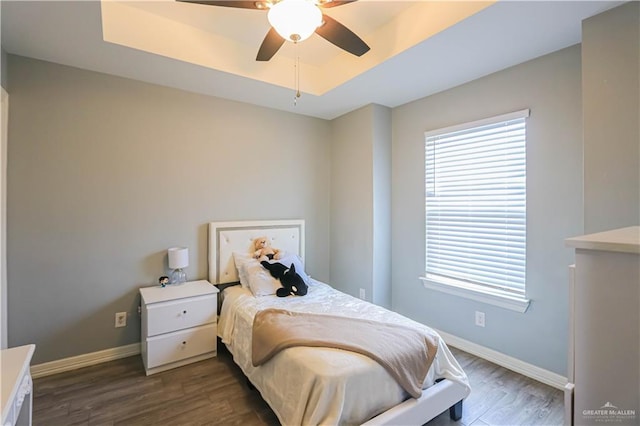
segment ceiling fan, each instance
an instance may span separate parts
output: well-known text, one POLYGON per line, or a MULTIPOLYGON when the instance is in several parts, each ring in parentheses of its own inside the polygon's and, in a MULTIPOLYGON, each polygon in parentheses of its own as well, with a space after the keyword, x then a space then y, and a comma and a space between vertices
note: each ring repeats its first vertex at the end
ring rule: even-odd
POLYGON ((354 2, 358 0, 264 0, 252 1, 230 0, 223 1, 215 0, 176 0, 182 2, 227 7, 262 10, 268 10, 268 19, 272 27, 266 35, 260 47, 256 57, 256 61, 269 61, 273 56, 287 40, 297 43, 309 37, 314 32, 333 44, 354 55, 360 56, 370 50, 369 46, 359 37, 345 26, 329 16, 322 13, 320 8, 331 8, 354 2))

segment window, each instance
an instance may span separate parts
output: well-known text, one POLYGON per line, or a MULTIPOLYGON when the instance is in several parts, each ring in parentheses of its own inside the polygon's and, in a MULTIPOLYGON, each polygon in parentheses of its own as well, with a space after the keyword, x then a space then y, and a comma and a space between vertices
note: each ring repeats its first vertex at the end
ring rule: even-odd
POLYGON ((425 285, 524 312, 528 305, 525 294, 526 240, 526 120, 530 112, 526 110, 489 119, 425 133, 425 192, 426 232, 425 285))

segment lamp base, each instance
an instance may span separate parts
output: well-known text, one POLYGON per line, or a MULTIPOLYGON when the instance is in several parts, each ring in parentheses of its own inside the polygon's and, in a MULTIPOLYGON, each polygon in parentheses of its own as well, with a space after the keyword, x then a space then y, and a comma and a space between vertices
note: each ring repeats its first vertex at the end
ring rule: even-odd
POLYGON ((175 269, 171 274, 171 277, 170 284, 175 285, 184 284, 187 280, 186 274, 183 269, 177 268, 179 269, 175 269))

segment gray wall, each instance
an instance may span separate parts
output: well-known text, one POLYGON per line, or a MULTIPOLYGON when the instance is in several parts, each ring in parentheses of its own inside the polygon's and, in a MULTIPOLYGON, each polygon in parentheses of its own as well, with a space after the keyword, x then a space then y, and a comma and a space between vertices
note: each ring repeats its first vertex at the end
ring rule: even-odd
MULTIPOLYGON (((0 161, 1 165, 0 169, 0 196, 1 204, 0 208, 1 212, 0 248, 0 349, 8 348, 8 330, 7 326, 8 322, 7 297, 6 266, 6 169, 6 155, 7 145, 6 140, 3 136, 0 148, 0 161)), ((3 88, 7 88, 6 77, 7 73, 6 71, 7 55, 4 49, 0 47, 0 84, 3 88)), ((3 121, 0 131, 5 132, 4 126, 5 124, 3 121)), ((2 5, 0 1, 0 23, 1 21, 1 15, 2 5)), ((6 108, 3 102, 2 108, 6 108)))
POLYGON ((355 296, 359 296, 359 288, 365 289, 367 300, 389 307, 391 303, 390 260, 390 183, 391 109, 378 105, 370 105, 347 114, 332 121, 331 158, 331 271, 332 285, 355 296))
POLYGON ((584 162, 585 232, 589 233, 640 224, 640 48, 640 2, 630 2, 622 6, 583 21, 583 37, 582 48, 583 66, 584 162))
POLYGON ((393 109, 392 192, 392 255, 393 309, 438 329, 560 374, 566 374, 568 313, 567 308, 567 267, 573 260, 570 251, 564 248, 563 238, 579 234, 583 227, 582 204, 582 172, 581 67, 580 46, 574 46, 435 95, 393 109), (532 301, 529 310, 524 314, 423 288, 418 276, 424 274, 425 236, 424 199, 424 131, 431 130, 519 110, 530 107, 531 115, 527 122, 527 295, 532 301), (474 326, 475 310, 486 312, 486 328, 474 326))
POLYGON ((175 90, 15 56, 9 55, 11 105, 8 178, 8 285, 10 346, 37 343, 34 364, 139 342, 138 287, 152 285, 167 271, 166 248, 182 244, 190 249, 189 279, 207 278, 207 221, 300 218, 306 220, 307 271, 316 278, 328 281, 330 122, 175 90), (130 315, 127 328, 114 329, 114 313, 126 310, 130 315))
MULTIPOLYGON (((7 54, 0 44, 0 84, 3 88, 7 89, 7 54)), ((3 2, 0 2, 0 21, 1 23, 2 10, 3 2)))
MULTIPOLYGON (((0 209, 2 212, 0 246, 1 244, 0 259, 0 349, 8 348, 8 330, 7 326, 8 322, 7 297, 6 266, 6 171, 6 141, 3 137, 0 149, 2 153, 0 160, 2 164, 0 181, 2 190, 0 194, 0 198, 2 201, 2 205, 0 209)), ((0 44, 0 86, 6 89, 7 85, 7 54, 0 44)), ((2 2, 0 2, 0 21, 1 23, 2 2)), ((2 129, 3 133, 6 130, 2 129)))
POLYGON ((372 284, 373 290, 372 301, 376 304, 390 308, 392 303, 391 264, 391 156, 392 132, 391 109, 375 104, 372 111, 373 141, 372 139, 373 167, 373 263, 372 267, 373 271, 372 284))
POLYGON ((7 79, 7 54, 5 50, 4 49, 0 49, 0 84, 5 90, 8 86, 7 79))

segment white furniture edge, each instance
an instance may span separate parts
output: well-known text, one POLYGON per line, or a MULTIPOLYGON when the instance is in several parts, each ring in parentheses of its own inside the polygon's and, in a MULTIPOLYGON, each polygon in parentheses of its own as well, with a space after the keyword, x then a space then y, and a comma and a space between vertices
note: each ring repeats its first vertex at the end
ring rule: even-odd
POLYGON ((568 290, 569 310, 569 322, 568 345, 567 379, 569 383, 573 383, 575 380, 575 320, 574 316, 575 314, 575 264, 571 264, 569 267, 569 286, 568 290))
POLYGON ((139 355, 141 351, 140 343, 135 343, 127 345, 75 356, 35 365, 31 366, 31 373, 33 378, 43 377, 59 373, 99 364, 131 356, 139 355))
POLYGON ((640 254, 640 226, 633 226, 622 228, 575 237, 565 239, 565 246, 579 249, 594 250, 640 254))
MULTIPOLYGON (((226 277, 237 277, 233 260, 233 251, 247 251, 247 243, 261 235, 271 236, 274 229, 284 231, 288 238, 297 234, 299 238, 298 247, 300 257, 304 257, 304 220, 280 220, 273 221, 210 222, 209 227, 209 278, 210 282, 217 284, 235 281, 230 278, 219 278, 222 271, 227 270, 226 277), (223 244, 217 240, 221 237, 230 239, 223 244)), ((424 391, 420 399, 410 398, 369 420, 364 424, 373 425, 423 424, 444 412, 468 396, 469 390, 460 384, 444 380, 424 391)))
POLYGON ((238 278, 233 259, 233 252, 248 253, 253 240, 264 235, 271 240, 273 247, 299 255, 304 261, 305 233, 305 220, 294 220, 240 221, 214 222, 209 223, 208 258, 209 272, 208 276, 210 284, 220 284, 237 282, 238 278))
MULTIPOLYGON (((18 406, 20 409, 25 403, 24 399, 28 395, 29 417, 26 423, 30 426, 32 422, 31 416, 33 392, 32 377, 30 373, 29 365, 36 347, 34 344, 30 344, 1 350, 5 353, 0 355, 0 358, 7 356, 13 361, 21 361, 20 370, 16 369, 12 363, 7 364, 3 363, 7 369, 4 374, 8 374, 2 382, 1 397, 2 402, 0 407, 1 415, 1 420, 3 425, 13 423, 6 423, 10 412, 14 407, 17 398, 19 399, 18 406), (5 386, 11 384, 11 390, 7 392, 5 386)), ((16 420, 15 416, 11 420, 16 420)))
POLYGON ((561 375, 542 368, 510 356, 494 350, 461 338, 439 330, 434 329, 440 334, 447 344, 513 371, 543 383, 560 390, 564 390, 568 382, 567 378, 561 375))
POLYGON ((574 424, 573 415, 574 398, 575 386, 573 383, 568 383, 564 388, 564 426, 571 426, 574 424))

